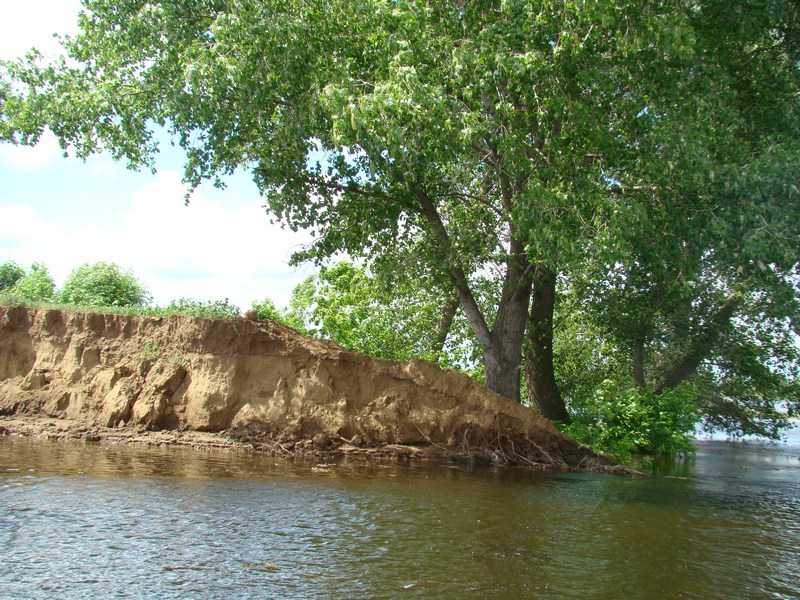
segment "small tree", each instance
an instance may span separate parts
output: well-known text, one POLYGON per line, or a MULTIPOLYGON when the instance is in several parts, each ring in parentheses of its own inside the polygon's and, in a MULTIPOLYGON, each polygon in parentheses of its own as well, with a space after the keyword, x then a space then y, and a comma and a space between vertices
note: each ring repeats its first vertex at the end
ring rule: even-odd
POLYGON ((474 361, 470 361, 475 341, 469 338, 466 325, 460 317, 454 325, 454 315, 450 313, 444 331, 442 325, 442 304, 450 303, 450 298, 442 298, 433 290, 409 281, 388 281, 367 269, 348 262, 339 262, 300 283, 294 290, 288 309, 280 315, 281 321, 307 334, 331 339, 345 347, 379 358, 398 360, 421 358, 437 362, 444 366, 469 369, 474 361))
POLYGON ((99 262, 94 264, 84 264, 73 270, 67 279, 59 295, 59 300, 64 303, 88 306, 138 306, 148 304, 150 300, 150 295, 144 287, 132 273, 124 271, 114 263, 99 262))
POLYGON ((13 261, 8 261, 0 265, 0 292, 11 288, 21 279, 25 276, 25 270, 13 261))
POLYGON ((281 312, 276 306, 274 302, 269 298, 265 298, 262 302, 253 301, 252 305, 252 309, 255 313, 257 318, 260 320, 271 320, 281 322, 284 320, 281 312))
POLYGON ((34 263, 29 272, 16 282, 9 291, 11 296, 22 300, 34 302, 49 301, 53 299, 55 294, 55 284, 46 266, 39 263, 34 263))
POLYGON ((207 301, 199 300, 188 298, 179 298, 171 302, 163 309, 168 313, 176 314, 193 317, 211 319, 232 319, 240 316, 240 309, 235 305, 231 304, 227 298, 223 300, 207 301))

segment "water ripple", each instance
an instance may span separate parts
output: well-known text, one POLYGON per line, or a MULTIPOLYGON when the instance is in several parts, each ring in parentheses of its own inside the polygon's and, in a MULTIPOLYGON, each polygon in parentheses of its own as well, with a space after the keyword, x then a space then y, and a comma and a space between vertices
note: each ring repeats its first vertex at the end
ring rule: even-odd
POLYGON ((678 478, 635 479, 585 475, 546 476, 517 471, 376 467, 342 464, 320 476, 311 465, 294 465, 244 455, 0 440, 0 598, 487 598, 796 598, 800 571, 800 466, 759 450, 743 455, 740 447, 702 445, 695 464, 678 478), (760 466, 777 464, 781 469, 762 471, 760 466))

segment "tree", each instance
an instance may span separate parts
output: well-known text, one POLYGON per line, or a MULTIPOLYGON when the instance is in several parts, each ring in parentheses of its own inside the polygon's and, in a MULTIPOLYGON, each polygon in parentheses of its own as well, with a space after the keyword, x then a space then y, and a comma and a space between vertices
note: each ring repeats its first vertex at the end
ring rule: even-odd
POLYGON ((734 433, 752 433, 774 437, 800 404, 800 353, 789 323, 800 308, 797 273, 800 232, 795 225, 800 214, 800 194, 795 183, 800 177, 800 151, 789 146, 768 146, 760 156, 715 175, 716 185, 703 187, 703 193, 684 191, 680 198, 660 198, 662 210, 652 206, 637 224, 637 234, 618 238, 628 248, 617 255, 614 265, 604 258, 584 270, 574 293, 583 299, 584 331, 592 329, 606 336, 623 357, 624 370, 640 390, 657 397, 690 382, 699 398, 700 414, 708 426, 734 433), (782 399, 791 411, 783 414, 775 406, 782 399))
POLYGON ((44 302, 53 300, 55 293, 55 284, 46 266, 40 263, 34 263, 31 267, 30 271, 17 281, 12 288, 10 288, 9 293, 12 298, 33 302, 44 302))
POLYGON ((141 306, 149 303, 150 297, 147 291, 132 273, 124 271, 114 263, 98 262, 93 264, 84 264, 73 270, 67 278, 58 296, 60 302, 68 304, 87 306, 114 307, 120 307, 141 306))
MULTIPOLYGON (((756 54, 759 74, 782 93, 796 85, 786 55, 797 50, 788 27, 796 14, 790 2, 741 3, 749 28, 738 28, 716 2, 604 0, 590 3, 543 0, 428 1, 346 0, 210 0, 110 3, 104 0, 86 0, 78 35, 66 43, 73 62, 42 66, 34 58, 8 66, 9 82, 4 86, 0 139, 35 144, 46 125, 81 157, 105 148, 134 166, 150 165, 157 147, 151 126, 168 125, 188 153, 185 177, 192 186, 248 166, 274 215, 293 228, 314 229, 317 239, 303 256, 323 262, 341 252, 373 260, 413 241, 423 251, 415 260, 441 287, 454 291, 482 352, 487 386, 503 395, 518 399, 523 341, 528 327, 532 372, 543 395, 553 391, 552 309, 530 311, 531 298, 555 306, 555 284, 590 247, 604 247, 609 240, 604 223, 617 204, 609 190, 617 180, 624 192, 638 192, 642 140, 660 131, 671 148, 681 139, 704 141, 716 129, 728 144, 760 88, 745 85, 743 50, 756 54), (481 305, 479 289, 496 289, 493 301, 481 305), (320 150, 325 159, 313 164, 310 151, 320 150), (724 44, 709 43, 721 31, 724 44)), ((669 174, 679 182, 690 181, 709 165, 699 162, 669 174)))
POLYGON ((640 60, 623 57, 641 42, 628 34, 652 26, 668 28, 671 15, 649 14, 634 3, 604 2, 589 10, 550 2, 398 3, 380 1, 317 3, 243 1, 234 5, 197 1, 193 7, 183 2, 111 4, 87 1, 79 35, 67 45, 72 56, 84 64, 42 69, 31 63, 11 66, 12 77, 28 87, 25 97, 9 92, 4 102, 4 138, 35 142, 45 123, 81 156, 105 146, 135 165, 146 163, 154 148, 149 122, 169 122, 190 154, 185 177, 193 184, 226 173, 243 163, 253 164, 256 181, 268 197, 270 208, 294 227, 318 228, 321 233, 310 254, 323 259, 343 250, 356 255, 374 253, 400 237, 424 235, 431 241, 426 263, 444 269, 458 293, 460 304, 483 350, 488 387, 510 397, 519 398, 519 368, 532 284, 531 258, 538 259, 538 249, 525 246, 532 236, 521 229, 522 214, 547 215, 559 203, 574 207, 604 185, 599 168, 580 168, 587 154, 605 151, 611 138, 603 135, 610 111, 637 113, 642 104, 622 102, 621 74, 640 60), (470 270, 490 263, 504 271, 493 320, 477 304, 470 270), (308 151, 316 145, 329 156, 327 167, 307 164, 308 151))
MULTIPOLYGON (((759 339, 764 348, 780 348, 779 356, 763 351, 744 353, 760 359, 749 366, 727 360, 724 380, 752 393, 753 364, 761 364, 760 390, 749 399, 710 393, 716 386, 702 386, 706 419, 713 421, 721 406, 743 417, 737 426, 747 431, 774 432, 774 427, 754 427, 752 418, 762 414, 768 423, 780 423, 772 404, 764 397, 791 399, 796 344, 787 341, 788 322, 797 311, 797 274, 800 198, 797 190, 800 123, 797 99, 800 52, 796 43, 800 14, 796 3, 739 3, 732 14, 728 2, 698 2, 689 22, 694 40, 688 51, 718 58, 718 68, 693 59, 694 67, 683 85, 673 88, 677 95, 657 94, 647 101, 631 133, 619 132, 632 141, 605 170, 614 199, 596 225, 598 234, 583 236, 583 255, 561 272, 564 290, 578 283, 577 294, 607 328, 593 331, 612 336, 620 351, 629 357, 628 373, 639 389, 661 395, 689 381, 720 380, 720 366, 710 373, 709 365, 747 339, 759 339), (758 328, 773 331, 770 336, 748 334, 758 328), (714 93, 709 84, 726 89, 723 94, 714 93), (774 364, 783 364, 782 373, 775 373, 774 364)), ((529 337, 545 340, 540 350, 528 345, 529 380, 546 376, 550 368, 537 363, 551 346, 546 334, 551 318, 529 326, 529 337)), ((566 413, 556 388, 551 387, 550 400, 550 416, 566 413)), ((539 312, 554 304, 555 278, 550 279, 539 312)))
POLYGON ((12 288, 18 281, 24 277, 25 273, 24 269, 14 262, 12 260, 4 263, 0 264, 0 292, 12 288))
POLYGON ((465 329, 450 312, 451 299, 445 299, 444 304, 434 291, 406 281, 400 283, 387 280, 349 262, 340 262, 320 270, 318 275, 307 279, 294 289, 289 308, 278 315, 278 320, 291 325, 310 335, 331 339, 348 348, 379 358, 398 360, 420 358, 438 362, 444 366, 468 369, 472 366, 471 356, 472 346, 464 337, 465 329), (445 332, 442 322, 444 316, 450 321, 445 332))

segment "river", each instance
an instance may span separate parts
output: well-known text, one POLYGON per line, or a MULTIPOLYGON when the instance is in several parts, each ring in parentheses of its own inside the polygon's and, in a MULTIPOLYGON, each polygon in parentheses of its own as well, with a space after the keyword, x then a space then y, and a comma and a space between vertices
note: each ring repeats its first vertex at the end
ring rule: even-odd
POLYGON ((267 458, 235 454, 0 438, 0 595, 1 599, 156 598, 334 598, 575 599, 688 598, 800 598, 800 436, 796 432, 788 444, 698 441, 696 457, 648 478, 582 474, 537 474, 520 470, 347 465, 332 467, 287 464, 267 458))

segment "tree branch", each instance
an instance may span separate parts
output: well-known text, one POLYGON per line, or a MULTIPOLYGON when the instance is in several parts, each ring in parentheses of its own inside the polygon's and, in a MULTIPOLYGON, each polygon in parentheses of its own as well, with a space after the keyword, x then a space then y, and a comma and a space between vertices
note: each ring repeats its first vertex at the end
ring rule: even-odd
POLYGON ((446 300, 442 310, 437 329, 437 334, 433 341, 431 349, 434 353, 438 353, 442 352, 452 325, 454 319, 459 306, 459 296, 455 289, 454 289, 446 300))
POLYGON ((644 338, 637 336, 632 343, 631 355, 632 363, 632 372, 634 381, 639 388, 644 389, 646 384, 644 370, 644 338))
POLYGON ((473 295, 463 268, 454 260, 451 240, 437 210, 430 197, 423 190, 417 193, 421 213, 429 223, 434 237, 438 243, 450 275, 457 292, 461 306, 465 315, 474 328, 477 339, 483 348, 487 349, 492 347, 491 333, 484 317, 473 295))
POLYGON ((660 385, 656 390, 657 395, 674 388, 695 374, 699 366, 718 341, 724 327, 729 323, 741 301, 741 295, 734 293, 729 296, 710 320, 706 328, 692 342, 689 349, 672 367, 668 369, 660 385))

